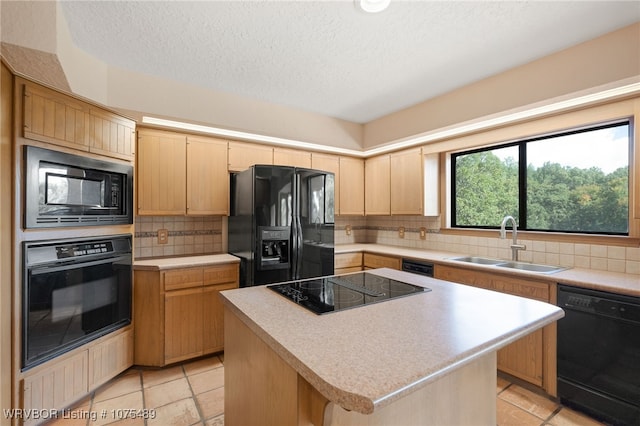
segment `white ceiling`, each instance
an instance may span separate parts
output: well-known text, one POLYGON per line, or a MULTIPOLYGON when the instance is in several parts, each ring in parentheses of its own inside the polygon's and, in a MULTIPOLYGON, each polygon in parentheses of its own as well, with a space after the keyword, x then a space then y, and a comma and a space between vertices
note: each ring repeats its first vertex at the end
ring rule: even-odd
POLYGON ((636 22, 640 20, 640 1, 409 1, 391 0, 390 8, 379 14, 366 14, 357 10, 352 0, 332 1, 75 1, 63 0, 61 6, 73 39, 79 48, 109 64, 139 72, 352 121, 364 123, 462 86, 636 22))

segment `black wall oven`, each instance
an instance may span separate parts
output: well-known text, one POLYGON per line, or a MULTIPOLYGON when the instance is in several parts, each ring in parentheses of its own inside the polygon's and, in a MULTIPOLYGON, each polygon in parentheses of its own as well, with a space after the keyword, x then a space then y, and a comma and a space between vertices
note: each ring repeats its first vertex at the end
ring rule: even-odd
POLYGON ((39 228, 69 226, 102 226, 133 223, 133 169, 130 165, 99 160, 26 145, 24 150, 25 162, 25 213, 24 224, 25 228, 39 228))
POLYGON ((23 279, 22 360, 23 370, 42 363, 70 350, 131 323, 132 287, 132 267, 131 234, 121 235, 87 239, 28 242, 23 243, 24 274, 23 279))
POLYGON ((617 425, 640 425, 640 298, 602 292, 562 285, 558 285, 558 305, 565 310, 565 317, 558 321, 558 395, 564 404, 585 412, 598 419, 617 425))

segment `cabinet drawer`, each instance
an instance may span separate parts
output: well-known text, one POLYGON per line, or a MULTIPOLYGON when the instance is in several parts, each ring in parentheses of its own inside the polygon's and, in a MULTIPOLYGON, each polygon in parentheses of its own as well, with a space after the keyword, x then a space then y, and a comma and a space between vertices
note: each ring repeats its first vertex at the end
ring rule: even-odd
POLYGON ((164 290, 167 291, 193 287, 199 287, 203 286, 203 268, 192 268, 190 269, 182 269, 166 271, 162 272, 164 286, 164 290))
POLYGON ((334 265, 336 270, 342 268, 362 267, 362 255, 361 251, 356 253, 347 253, 339 254, 335 255, 334 265))
POLYGON ((355 267, 351 267, 341 268, 335 269, 335 274, 338 275, 362 271, 362 266, 359 266, 355 267))
POLYGON ((230 264, 228 265, 220 265, 205 267, 203 273, 203 281, 204 285, 218 284, 225 283, 235 283, 239 280, 238 273, 238 264, 230 264))
POLYGON ((493 278, 493 285, 496 290, 506 293, 525 297, 546 302, 550 300, 549 284, 545 283, 535 282, 513 278, 504 278, 497 276, 493 278))
POLYGON ((363 259, 364 261, 364 266, 370 268, 381 268, 385 267, 400 270, 401 262, 400 258, 394 257, 384 256, 368 253, 364 253, 363 259))

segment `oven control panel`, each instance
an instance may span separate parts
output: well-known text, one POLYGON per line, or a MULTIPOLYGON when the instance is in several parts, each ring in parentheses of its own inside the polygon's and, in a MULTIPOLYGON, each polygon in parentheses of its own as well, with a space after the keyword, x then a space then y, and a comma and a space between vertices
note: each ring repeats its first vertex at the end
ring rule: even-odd
POLYGON ((101 259, 109 257, 120 256, 131 253, 131 235, 122 235, 99 239, 94 239, 68 240, 25 242, 23 251, 25 266, 30 267, 37 265, 44 265, 48 264, 53 265, 87 261, 95 259, 101 259))
POLYGON ((109 253, 113 252, 113 246, 111 241, 104 242, 83 244, 77 244, 58 246, 56 248, 57 259, 60 259, 105 253, 109 253))

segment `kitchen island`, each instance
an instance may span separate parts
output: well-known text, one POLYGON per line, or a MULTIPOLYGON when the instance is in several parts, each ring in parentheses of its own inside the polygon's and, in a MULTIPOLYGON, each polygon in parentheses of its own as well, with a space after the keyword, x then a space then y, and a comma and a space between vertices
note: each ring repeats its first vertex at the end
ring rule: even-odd
POLYGON ((225 423, 230 425, 271 424, 275 425, 322 424, 346 425, 351 424, 438 424, 496 424, 496 351, 519 338, 561 318, 564 311, 550 304, 388 269, 367 271, 379 276, 426 287, 432 290, 378 303, 318 316, 263 286, 221 292, 225 309, 225 423))

